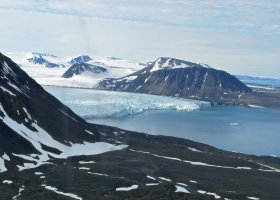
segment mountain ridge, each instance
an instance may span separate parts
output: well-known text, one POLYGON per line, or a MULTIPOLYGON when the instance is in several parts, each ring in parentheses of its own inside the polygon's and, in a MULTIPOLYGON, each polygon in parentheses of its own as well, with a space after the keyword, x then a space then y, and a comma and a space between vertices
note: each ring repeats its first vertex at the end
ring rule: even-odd
POLYGON ((132 92, 157 94, 158 95, 173 96, 203 100, 220 103, 226 103, 225 98, 233 99, 232 98, 238 99, 238 95, 244 93, 251 92, 251 89, 241 82, 235 77, 222 70, 217 70, 206 65, 198 64, 173 58, 165 57, 159 57, 156 61, 144 68, 136 72, 122 78, 116 79, 106 79, 99 82, 99 88, 110 90, 118 90, 132 92))

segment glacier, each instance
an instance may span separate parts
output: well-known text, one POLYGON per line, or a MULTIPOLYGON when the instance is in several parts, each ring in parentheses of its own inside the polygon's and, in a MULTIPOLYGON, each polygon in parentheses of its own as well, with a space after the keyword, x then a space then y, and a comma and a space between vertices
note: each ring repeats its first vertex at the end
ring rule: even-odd
POLYGON ((81 116, 85 119, 101 118, 114 117, 124 117, 129 115, 133 115, 142 113, 146 111, 161 110, 191 111, 198 110, 205 107, 210 107, 210 103, 201 101, 182 99, 174 97, 169 97, 146 94, 131 93, 110 91, 106 91, 90 89, 67 88, 59 87, 47 86, 43 88, 53 95, 69 107, 77 114, 81 116))

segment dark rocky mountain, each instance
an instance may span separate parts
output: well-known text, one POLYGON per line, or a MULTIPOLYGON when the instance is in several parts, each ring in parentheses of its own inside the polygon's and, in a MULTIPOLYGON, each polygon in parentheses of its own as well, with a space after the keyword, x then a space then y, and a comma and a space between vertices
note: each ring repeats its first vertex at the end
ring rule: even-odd
POLYGON ((6 200, 15 199, 29 200, 70 199, 81 199, 85 200, 96 199, 192 199, 200 200, 205 199, 266 199, 275 200, 279 198, 280 173, 280 159, 271 157, 260 157, 234 153, 224 151, 205 145, 182 139, 163 136, 156 136, 126 131, 111 127, 89 124, 87 123, 47 92, 7 57, 0 55, 0 199, 6 200))
POLYGON ((74 75, 78 75, 82 74, 86 72, 89 72, 93 74, 98 74, 107 72, 107 69, 103 67, 96 65, 86 63, 82 62, 79 62, 74 64, 61 76, 65 78, 70 78, 74 76, 74 75))
POLYGON ((60 66, 60 65, 50 62, 44 58, 40 55, 39 56, 35 56, 27 59, 30 63, 42 65, 49 68, 56 68, 60 66))
POLYGON ((93 60, 87 55, 83 55, 76 57, 70 60, 69 63, 69 64, 73 65, 77 63, 81 63, 82 61, 82 63, 87 62, 91 60, 93 60))
POLYGON ((99 87, 103 89, 114 90, 118 90, 132 92, 157 94, 158 95, 175 96, 184 98, 188 98, 211 101, 218 103, 234 103, 232 99, 237 99, 240 94, 246 93, 252 91, 250 89, 235 77, 224 71, 214 69, 204 64, 198 64, 172 58, 161 57, 145 68, 137 72, 125 77, 117 79, 105 79, 99 83, 99 87))
POLYGON ((49 157, 60 157, 63 153, 63 149, 71 148, 74 144, 80 144, 86 142, 94 142, 99 141, 100 135, 93 127, 88 128, 88 124, 46 91, 8 58, 0 54, 0 138, 0 155, 6 154, 10 159, 11 167, 22 166, 34 166, 47 161, 49 157), (27 157, 15 156, 15 154, 22 154, 27 157), (34 158, 26 156, 34 154, 34 158))

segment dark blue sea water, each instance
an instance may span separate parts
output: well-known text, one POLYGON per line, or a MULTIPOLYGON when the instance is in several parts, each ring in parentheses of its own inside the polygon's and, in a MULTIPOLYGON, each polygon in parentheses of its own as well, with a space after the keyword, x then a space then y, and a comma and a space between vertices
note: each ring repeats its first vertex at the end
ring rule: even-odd
POLYGON ((150 111, 137 115, 133 115, 120 118, 103 118, 88 120, 93 123, 102 124, 119 127, 120 128, 157 135, 165 135, 178 137, 192 140, 204 143, 226 150, 258 155, 273 155, 280 156, 280 110, 267 109, 263 108, 222 107, 215 107, 197 111, 190 112, 168 111, 150 111))
POLYGON ((108 125, 134 131, 157 135, 165 135, 184 138, 204 143, 226 150, 258 155, 275 155, 280 157, 280 109, 229 107, 209 107, 201 110, 187 112, 188 108, 194 108, 190 101, 164 97, 118 92, 101 91, 95 90, 52 87, 43 87, 48 91, 80 115, 86 117, 87 121, 92 123, 108 125))

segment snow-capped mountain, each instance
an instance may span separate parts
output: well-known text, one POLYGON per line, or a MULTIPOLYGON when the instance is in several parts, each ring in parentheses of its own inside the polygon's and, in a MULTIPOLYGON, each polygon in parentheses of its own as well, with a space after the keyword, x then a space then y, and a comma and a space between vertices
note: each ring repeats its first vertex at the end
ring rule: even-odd
POLYGON ((76 57, 70 60, 69 63, 70 65, 74 65, 74 64, 83 62, 84 63, 89 61, 92 60, 88 55, 83 55, 76 57))
POLYGON ((42 85, 66 86, 75 87, 84 87, 89 88, 96 87, 97 82, 105 78, 117 78, 125 76, 137 71, 141 69, 147 65, 135 62, 127 61, 116 57, 96 56, 81 55, 79 56, 61 57, 45 53, 27 52, 11 52, 5 54, 17 63, 17 64, 33 78, 42 85), (106 69, 106 73, 75 73, 69 78, 64 78, 63 74, 74 64, 81 62, 85 63, 88 65, 92 65, 101 67, 106 69))
POLYGON ((39 56, 35 56, 27 59, 30 63, 42 65, 49 68, 55 68, 59 67, 59 65, 54 63, 52 63, 45 59, 41 56, 37 57, 39 56))
POLYGON ((49 162, 53 158, 65 158, 76 155, 90 155, 124 148, 124 145, 115 145, 100 141, 104 135, 100 134, 94 126, 90 126, 82 119, 46 91, 15 64, 14 62, 4 55, 0 54, 0 173, 10 169, 15 170, 22 170, 36 167, 49 162))
POLYGON ((86 74, 90 76, 93 75, 97 75, 102 73, 106 73, 107 71, 107 69, 103 67, 105 65, 98 66, 96 63, 95 65, 82 62, 79 62, 74 64, 61 76, 64 78, 70 78, 76 75, 86 74))
POLYGON ((267 86, 271 88, 279 88, 280 86, 280 79, 278 78, 270 78, 258 77, 242 75, 235 75, 239 80, 250 86, 267 86))
POLYGON ((226 98, 230 99, 235 98, 240 94, 251 91, 251 89, 246 86, 235 77, 223 71, 212 68, 204 64, 198 64, 173 58, 161 57, 145 68, 122 78, 116 79, 105 79, 98 84, 100 88, 111 90, 117 90, 133 92, 157 94, 161 95, 182 97, 186 98, 201 99, 220 103, 224 102, 226 98))

